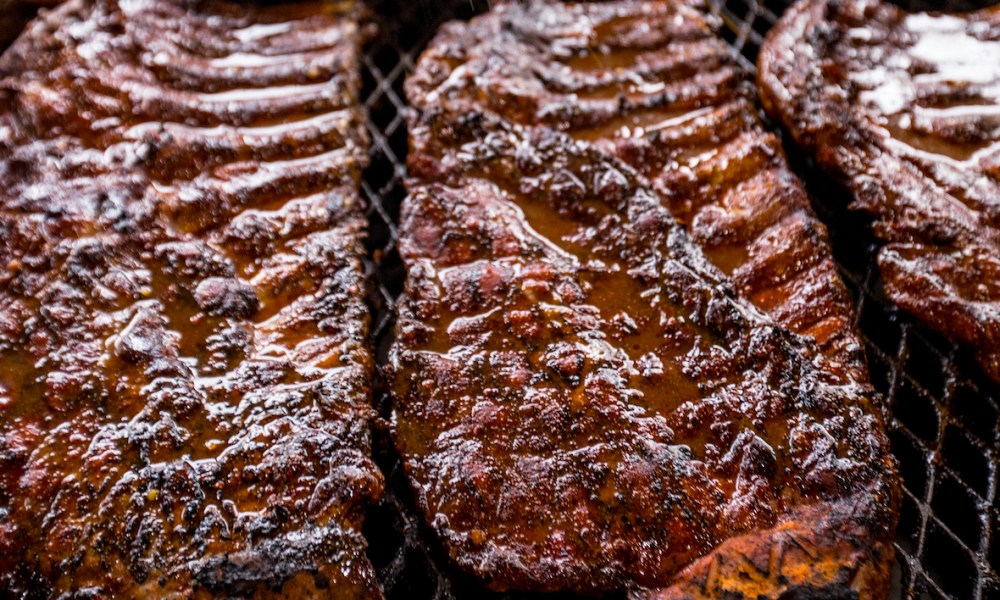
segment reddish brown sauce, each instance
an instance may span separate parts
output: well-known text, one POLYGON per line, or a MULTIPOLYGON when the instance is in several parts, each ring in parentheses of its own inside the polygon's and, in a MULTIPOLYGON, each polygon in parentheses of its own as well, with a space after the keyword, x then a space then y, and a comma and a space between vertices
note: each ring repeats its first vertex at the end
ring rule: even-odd
MULTIPOLYGON (((797 526, 801 512, 821 505, 831 515, 847 506, 887 524, 850 539, 859 545, 889 547, 895 503, 894 480, 877 400, 857 368, 840 366, 808 339, 789 333, 735 292, 733 283, 708 262, 670 210, 667 194, 623 162, 611 134, 645 111, 619 112, 618 101, 596 98, 589 105, 567 91, 607 65, 566 59, 598 41, 614 48, 654 48, 681 73, 685 57, 669 53, 668 39, 710 38, 697 14, 667 2, 572 4, 543 1, 502 5, 467 25, 449 24, 421 58, 406 87, 412 106, 409 196, 402 207, 400 252, 409 271, 391 356, 395 437, 419 505, 454 561, 498 589, 595 592, 626 588, 682 585, 681 570, 705 556, 729 566, 737 560, 727 541, 745 535, 765 552, 776 529, 797 526)), ((700 168, 736 197, 719 200, 739 206, 741 191, 764 181, 776 160, 746 138, 755 135, 772 143, 758 128, 735 132, 736 143, 715 152, 703 128, 664 127, 664 135, 698 139, 676 147, 688 157, 688 173, 700 168)), ((705 87, 684 80, 667 83, 678 104, 650 102, 650 113, 689 114, 692 122, 730 114, 731 121, 754 122, 743 99, 710 111, 716 81, 737 85, 732 65, 695 76, 705 87)), ((885 557, 853 558, 816 522, 822 552, 839 555, 843 574, 885 557)), ((702 597, 751 589, 729 576, 702 597)), ((628 49, 609 68, 642 77, 628 49)), ((720 263, 744 261, 739 250, 720 243, 720 263)), ((779 264, 800 265, 814 248, 807 246, 803 255, 779 255, 779 264)), ((778 578, 760 588, 774 595, 794 584, 778 578)), ((832 585, 829 576, 807 566, 795 576, 813 572, 820 585, 832 585)), ((878 562, 876 584, 887 583, 886 565, 878 562)))
POLYGON ((357 598, 381 595, 359 531, 365 510, 381 490, 381 476, 369 458, 369 389, 373 366, 366 344, 368 317, 364 303, 361 236, 365 225, 356 189, 366 141, 357 100, 358 25, 352 3, 308 2, 268 6, 163 0, 71 1, 33 22, 0 62, 0 297, 0 595, 53 597, 65 595, 213 597, 218 595, 357 598))
POLYGON ((817 0, 803 3, 783 20, 762 53, 761 86, 766 105, 819 160, 848 186, 856 199, 854 207, 874 215, 873 233, 883 243, 877 258, 888 297, 931 327, 972 347, 987 374, 1000 382, 1000 150, 1000 11, 996 7, 963 14, 906 13, 892 4, 873 0, 854 0, 836 3, 817 0))

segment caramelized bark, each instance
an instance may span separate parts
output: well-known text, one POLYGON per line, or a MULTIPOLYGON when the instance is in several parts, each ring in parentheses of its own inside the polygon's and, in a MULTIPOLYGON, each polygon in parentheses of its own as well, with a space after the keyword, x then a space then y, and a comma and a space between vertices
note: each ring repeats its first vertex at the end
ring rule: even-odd
POLYGON ((764 107, 788 128, 797 142, 815 155, 817 162, 844 182, 855 198, 852 207, 874 216, 873 231, 882 244, 877 259, 888 298, 941 333, 972 348, 987 375, 1000 382, 1000 105, 1000 8, 959 15, 907 13, 890 4, 872 0, 808 0, 794 6, 771 33, 762 49, 759 74, 764 107))
POLYGON ((368 317, 363 298, 362 244, 364 220, 357 191, 366 142, 357 96, 358 25, 352 3, 311 2, 257 7, 219 2, 72 0, 33 23, 0 60, 0 407, 0 596, 113 597, 381 597, 360 531, 365 509, 380 494, 382 479, 369 457, 371 355, 366 348, 368 317))
MULTIPOLYGON (((878 401, 870 386, 807 337, 791 334, 737 294, 734 283, 708 261, 647 180, 618 159, 608 144, 579 138, 571 127, 538 119, 531 86, 504 88, 499 79, 526 81, 524 66, 498 49, 527 40, 516 28, 529 14, 548 33, 586 31, 593 23, 587 12, 648 10, 668 15, 631 30, 637 36, 705 36, 697 14, 658 3, 612 3, 591 7, 535 1, 523 7, 505 3, 470 24, 448 24, 420 61, 407 89, 412 106, 409 196, 402 206, 400 251, 409 272, 391 354, 395 438, 422 511, 456 563, 498 589, 593 592, 630 588, 636 597, 771 597, 811 590, 886 595, 897 502, 896 482, 878 401)), ((557 53, 577 47, 577 40, 536 39, 539 52, 557 53)))
POLYGON ((675 217, 681 221, 712 263, 732 279, 738 292, 792 331, 813 337, 847 379, 867 379, 863 347, 855 331, 850 301, 833 261, 825 227, 818 221, 800 182, 789 170, 779 139, 763 129, 751 80, 734 53, 694 11, 675 2, 648 2, 577 4, 558 12, 540 1, 520 7, 503 6, 466 29, 452 28, 443 33, 421 59, 422 68, 410 79, 410 88, 456 108, 473 104, 502 113, 520 124, 545 124, 614 154, 646 177, 675 217))

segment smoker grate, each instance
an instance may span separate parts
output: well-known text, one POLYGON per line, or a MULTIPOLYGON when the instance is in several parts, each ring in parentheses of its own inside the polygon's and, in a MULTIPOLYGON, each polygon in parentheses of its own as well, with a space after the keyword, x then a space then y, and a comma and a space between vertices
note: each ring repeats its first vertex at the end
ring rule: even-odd
MULTIPOLYGON (((846 212, 844 192, 801 159, 792 162, 806 181, 819 212, 830 227, 836 256, 858 307, 858 323, 865 339, 874 385, 889 401, 894 414, 889 431, 904 483, 893 598, 1000 598, 1000 500, 997 496, 996 470, 1000 451, 998 424, 1000 401, 996 386, 984 379, 968 353, 916 324, 912 318, 895 310, 884 298, 873 259, 874 246, 863 217, 846 212)), ((406 136, 402 83, 419 54, 441 23, 452 18, 466 19, 487 9, 490 0, 369 0, 379 32, 364 54, 365 104, 371 116, 372 161, 364 182, 371 223, 369 246, 373 255, 376 316, 374 333, 381 363, 391 337, 394 301, 402 287, 403 272, 396 249, 395 221, 404 191, 406 136)), ((422 526, 384 427, 376 437, 377 453, 388 480, 388 493, 371 514, 365 531, 388 598, 482 599, 515 597, 491 593, 450 569, 442 552, 422 526)), ((710 0, 711 11, 720 18, 722 36, 747 59, 745 64, 752 69, 763 37, 786 5, 782 0, 710 0)), ((390 409, 383 389, 377 388, 377 408, 384 418, 390 409)), ((970 0, 959 0, 954 6, 966 8, 970 0)))

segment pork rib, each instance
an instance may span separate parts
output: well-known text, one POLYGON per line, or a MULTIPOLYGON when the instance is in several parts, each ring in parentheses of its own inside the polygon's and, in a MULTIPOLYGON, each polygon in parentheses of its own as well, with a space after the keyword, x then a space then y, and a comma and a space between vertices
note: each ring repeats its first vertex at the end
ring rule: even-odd
POLYGON ((678 47, 709 34, 698 13, 673 2, 558 3, 502 3, 470 23, 447 24, 419 62, 406 88, 412 106, 409 196, 402 207, 400 249, 408 274, 391 355, 394 436, 421 508, 455 563, 499 589, 594 592, 628 588, 638 597, 770 597, 810 590, 886 595, 897 501, 896 483, 878 401, 869 384, 810 337, 792 334, 738 294, 736 284, 709 261, 672 214, 660 190, 622 161, 614 143, 584 138, 562 119, 589 118, 587 109, 547 119, 537 100, 549 65, 537 57, 590 64, 581 37, 625 23, 620 43, 678 47), (508 47, 534 47, 532 59, 521 63, 508 47))
POLYGON ((971 347, 987 375, 1000 382, 1000 105, 1000 8, 960 15, 908 14, 894 5, 873 0, 806 0, 792 7, 768 36, 760 55, 759 83, 765 107, 790 130, 795 140, 815 156, 819 164, 841 180, 855 197, 852 207, 872 214, 874 234, 881 243, 877 260, 888 298, 932 328, 971 347))
POLYGON ((366 507, 379 496, 383 480, 370 458, 370 358, 362 263, 364 219, 357 190, 367 144, 358 98, 358 20, 352 2, 313 1, 260 7, 207 0, 73 0, 34 21, 0 60, 0 376, 0 595, 18 597, 304 597, 369 598, 381 596, 360 530, 366 507))
POLYGON ((649 2, 578 5, 559 13, 538 2, 519 10, 503 9, 477 21, 472 34, 454 28, 441 35, 420 60, 425 67, 412 76, 409 86, 453 104, 477 102, 522 124, 544 124, 612 153, 645 176, 712 263, 732 278, 738 292, 792 331, 815 338, 846 378, 867 378, 863 347, 854 329, 851 301, 836 271, 825 228, 814 215, 800 181, 790 172, 778 138, 764 130, 758 111, 753 83, 732 49, 694 12, 666 2, 649 2), (463 77, 450 77, 454 56, 461 55, 463 77), (501 26, 510 29, 510 35, 499 34, 501 26))

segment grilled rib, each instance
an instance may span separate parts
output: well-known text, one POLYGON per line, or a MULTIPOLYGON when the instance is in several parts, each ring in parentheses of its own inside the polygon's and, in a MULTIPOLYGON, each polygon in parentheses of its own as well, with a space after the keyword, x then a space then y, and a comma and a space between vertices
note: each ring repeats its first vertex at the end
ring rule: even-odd
POLYGON ((412 77, 410 86, 453 102, 476 102, 521 124, 544 124, 591 143, 616 156, 644 175, 711 261, 734 281, 738 292, 792 331, 815 338, 846 378, 867 379, 863 348, 854 330, 851 302, 835 268, 825 228, 813 213, 803 187, 789 169, 778 139, 763 128, 755 103, 754 85, 731 47, 715 35, 702 19, 665 1, 577 6, 557 16, 543 3, 529 4, 526 9, 501 11, 476 23, 474 33, 449 30, 421 58, 426 67, 412 77), (449 77, 455 56, 461 54, 463 77, 449 77), (511 35, 498 35, 500 26, 510 28, 511 35), (475 35, 471 48, 463 49, 475 35))
MULTIPOLYGON (((581 55, 580 38, 593 28, 607 32, 621 16, 648 10, 650 28, 632 27, 634 39, 680 42, 706 35, 699 14, 671 2, 620 2, 582 5, 540 1, 499 5, 485 17, 445 26, 406 84, 411 105, 408 197, 401 208, 400 249, 408 274, 391 355, 394 436, 421 509, 456 563, 497 589, 592 592, 629 588, 636 597, 770 597, 812 590, 886 595, 897 502, 895 478, 877 399, 870 386, 808 338, 788 332, 735 292, 734 283, 708 261, 649 181, 620 160, 612 144, 575 137, 573 127, 539 117, 537 85, 505 48, 529 43, 543 54, 581 55)), ((531 69, 545 72, 545 64, 531 60, 531 69)))
POLYGON ((760 55, 760 86, 765 108, 790 130, 795 140, 815 156, 818 163, 845 183, 855 199, 851 207, 873 215, 873 232, 881 244, 877 260, 888 298, 932 328, 971 347, 987 375, 1000 382, 1000 106, 1000 8, 959 15, 909 14, 890 4, 871 0, 808 0, 795 5, 770 33, 760 55))
POLYGON ((35 21, 0 60, 0 400, 0 595, 35 597, 382 597, 360 531, 365 509, 381 492, 382 478, 370 458, 370 384, 372 373, 362 263, 364 219, 357 190, 367 142, 358 101, 358 22, 353 3, 316 1, 260 7, 205 0, 72 0, 35 21))

